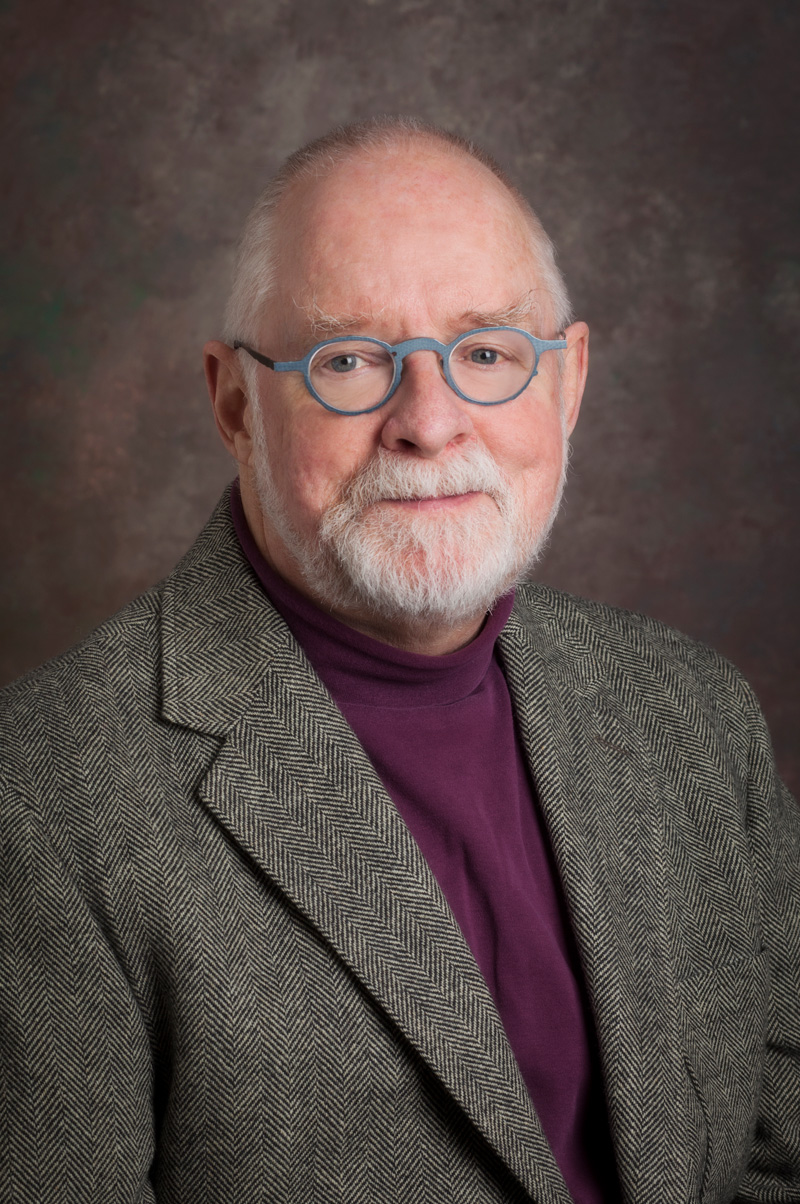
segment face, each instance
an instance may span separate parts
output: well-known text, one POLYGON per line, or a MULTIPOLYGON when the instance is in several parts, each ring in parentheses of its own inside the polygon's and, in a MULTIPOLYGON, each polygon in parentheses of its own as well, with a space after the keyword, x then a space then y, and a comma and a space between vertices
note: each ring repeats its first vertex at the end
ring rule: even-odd
MULTIPOLYGON (((415 624, 479 625, 488 607, 531 565, 554 517, 563 480, 566 438, 575 421, 584 376, 585 327, 574 326, 561 380, 554 352, 541 356, 538 374, 520 397, 497 407, 481 407, 462 400, 448 387, 435 352, 417 351, 405 360, 402 382, 388 403, 373 413, 345 417, 328 412, 307 393, 301 374, 254 369, 255 399, 241 453, 243 496, 250 491, 258 504, 262 551, 285 578, 344 618, 377 634, 415 624)), ((281 216, 277 283, 256 346, 275 360, 298 359, 317 342, 336 333, 369 334, 392 344, 421 334, 445 341, 478 326, 514 324, 551 338, 545 297, 542 314, 525 313, 525 303, 537 287, 536 267, 522 217, 495 178, 481 166, 423 145, 403 154, 363 155, 345 162, 324 179, 294 190, 281 216)))

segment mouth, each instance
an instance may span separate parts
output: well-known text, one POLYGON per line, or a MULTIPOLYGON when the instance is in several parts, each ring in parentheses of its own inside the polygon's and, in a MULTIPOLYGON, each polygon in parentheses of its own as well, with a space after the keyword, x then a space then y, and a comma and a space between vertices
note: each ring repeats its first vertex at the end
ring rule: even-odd
POLYGON ((379 504, 395 507, 424 511, 446 510, 463 505, 472 499, 484 496, 481 491, 471 491, 466 493, 450 495, 421 497, 409 499, 403 499, 383 498, 379 504))

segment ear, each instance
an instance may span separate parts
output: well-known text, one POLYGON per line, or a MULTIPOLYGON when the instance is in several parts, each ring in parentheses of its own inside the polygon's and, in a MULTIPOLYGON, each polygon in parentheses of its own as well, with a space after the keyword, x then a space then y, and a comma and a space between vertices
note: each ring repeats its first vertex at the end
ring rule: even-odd
POLYGON ((242 468, 248 466, 252 453, 252 442, 250 432, 250 402, 245 390, 245 384, 237 353, 225 343, 216 340, 206 343, 204 349, 204 366, 207 385, 218 431, 226 448, 242 468))
POLYGON ((588 353, 589 329, 585 322, 575 322, 568 327, 565 333, 568 345, 564 353, 564 361, 561 384, 564 402, 564 411, 567 433, 571 434, 577 421, 588 370, 588 353))

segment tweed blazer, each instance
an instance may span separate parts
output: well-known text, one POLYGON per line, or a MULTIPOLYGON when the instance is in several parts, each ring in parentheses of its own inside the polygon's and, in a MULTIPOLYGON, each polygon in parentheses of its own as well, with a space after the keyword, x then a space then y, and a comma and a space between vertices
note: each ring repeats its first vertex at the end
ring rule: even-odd
MULTIPOLYGON (((83 644, 5 690, 0 707, 2 754, 0 1015, 3 1064, 0 1196, 4 1201, 231 1203, 570 1201, 484 982, 436 881, 358 742, 262 590, 238 547, 225 498, 195 545, 169 578, 94 632, 83 644)), ((733 668, 711 651, 652 621, 533 586, 523 588, 499 643, 519 729, 551 840, 594 1014, 622 1195, 626 1202, 800 1201, 800 890, 798 810, 776 779, 768 737, 751 693, 733 668)))

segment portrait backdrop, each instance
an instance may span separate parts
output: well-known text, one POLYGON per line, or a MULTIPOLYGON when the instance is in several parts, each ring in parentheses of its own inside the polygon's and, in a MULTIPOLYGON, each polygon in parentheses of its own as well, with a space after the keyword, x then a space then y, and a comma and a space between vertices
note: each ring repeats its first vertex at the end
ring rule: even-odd
MULTIPOLYGON (((205 520, 234 469, 216 436, 202 378, 201 344, 219 333, 236 240, 254 197, 286 154, 336 123, 397 111, 429 119, 480 142, 504 164, 534 205, 555 242, 577 314, 592 327, 590 378, 574 449, 565 505, 539 575, 557 587, 652 614, 719 648, 743 669, 763 702, 786 779, 800 786, 797 617, 798 409, 800 290, 797 128, 800 6, 790 0, 499 0, 127 0, 6 0, 0 13, 3 111, 3 387, 0 465, 3 474, 0 680, 7 681, 64 648, 171 568, 205 520)), ((464 246, 466 256, 491 256, 491 246, 464 246)))

